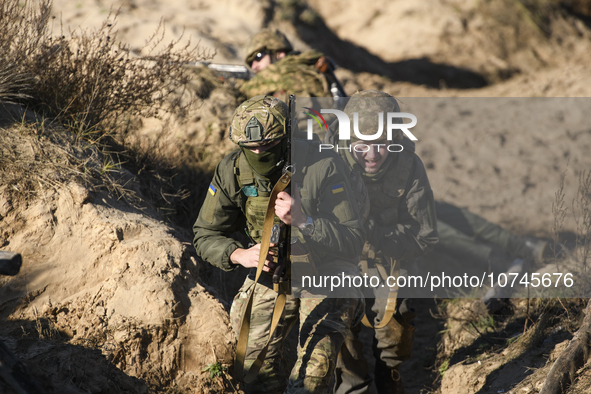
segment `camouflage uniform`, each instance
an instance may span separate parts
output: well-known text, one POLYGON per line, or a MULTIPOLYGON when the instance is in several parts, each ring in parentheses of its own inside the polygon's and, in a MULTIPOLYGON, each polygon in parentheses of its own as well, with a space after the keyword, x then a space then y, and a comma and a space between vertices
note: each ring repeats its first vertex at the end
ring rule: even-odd
POLYGON ((286 99, 290 94, 294 94, 299 97, 331 97, 329 84, 323 74, 315 68, 315 64, 322 55, 322 53, 312 50, 301 53, 289 54, 285 57, 268 66, 254 77, 241 86, 240 90, 248 97, 264 94, 269 94, 274 95, 281 99, 286 99))
POLYGON ((440 201, 436 201, 436 207, 438 227, 440 241, 432 251, 444 253, 474 268, 487 270, 489 267, 496 271, 504 271, 509 264, 511 258, 522 258, 530 260, 535 263, 541 263, 546 245, 544 241, 517 236, 497 225, 465 209, 440 201))
POLYGON ((275 29, 265 29, 253 36, 245 51, 246 52, 245 63, 250 66, 256 54, 263 51, 267 52, 271 55, 279 51, 288 54, 283 58, 275 61, 260 72, 253 78, 241 86, 240 90, 248 98, 258 95, 273 95, 284 101, 292 94, 301 97, 331 97, 330 87, 324 74, 314 66, 323 55, 319 51, 311 50, 302 53, 294 52, 292 46, 284 35, 275 29))
MULTIPOLYGON (((371 210, 366 225, 367 240, 362 257, 367 263, 368 275, 380 277, 378 265, 385 266, 387 272, 393 260, 410 260, 420 255, 437 242, 437 234, 433 195, 422 161, 414 152, 414 143, 401 135, 400 131, 393 139, 404 146, 403 152, 389 154, 377 173, 367 174, 347 149, 340 149, 339 153, 352 170, 360 172, 368 190, 371 210)), ((398 380, 397 371, 401 363, 410 358, 415 329, 412 321, 415 315, 408 299, 398 299, 396 314, 385 327, 375 330, 374 353, 376 357, 375 381, 379 393, 401 392, 401 384, 398 380)), ((360 327, 354 327, 349 334, 339 358, 336 377, 336 393, 367 393, 371 383, 367 363, 363 356, 361 343, 357 337, 360 327)), ((344 110, 353 119, 352 112, 358 112, 360 121, 359 128, 361 132, 375 133, 378 128, 376 113, 381 112, 401 112, 395 99, 382 92, 374 91, 366 91, 354 94, 344 110)), ((368 301, 366 312, 370 321, 376 325, 383 319, 389 288, 380 286, 373 289, 375 299, 372 306, 368 301)), ((326 142, 345 147, 346 141, 336 141, 337 133, 328 133, 326 142)))
MULTIPOLYGON (((281 393, 287 384, 287 393, 322 393, 330 391, 338 352, 351 325, 357 324, 363 315, 364 303, 362 293, 348 292, 347 298, 309 298, 303 293, 301 300, 287 295, 285 311, 256 380, 245 387, 248 393, 281 393), (298 359, 287 382, 279 367, 282 356, 283 341, 298 317, 300 321, 298 341, 298 359)), ((201 258, 213 265, 228 271, 238 267, 230 261, 231 254, 243 245, 229 236, 236 231, 244 232, 246 228, 255 242, 260 243, 262 223, 260 212, 281 171, 264 177, 258 174, 247 160, 245 150, 241 148, 232 152, 218 164, 205 200, 193 229, 195 234, 194 245, 201 258)), ((302 211, 314 218, 315 229, 311 236, 291 234, 305 239, 316 251, 314 263, 321 273, 357 275, 356 260, 351 258, 360 254, 363 243, 363 228, 358 219, 357 207, 349 201, 352 195, 342 162, 334 155, 314 155, 300 185, 302 194, 312 197, 302 199, 302 211), (336 194, 329 192, 333 184, 342 184, 345 192, 336 194)), ((274 97, 257 97, 245 102, 237 110, 232 124, 231 139, 242 147, 263 145, 278 138, 283 141, 285 137, 284 121, 287 116, 287 106, 274 97), (258 123, 261 127, 251 131, 245 124, 253 125, 258 123)), ((277 294, 272 290, 270 274, 263 272, 255 291, 245 365, 247 371, 268 338, 272 310, 277 294)), ((237 333, 246 302, 253 287, 254 268, 236 296, 231 309, 231 319, 237 333)), ((305 140, 296 144, 309 144, 305 140)))

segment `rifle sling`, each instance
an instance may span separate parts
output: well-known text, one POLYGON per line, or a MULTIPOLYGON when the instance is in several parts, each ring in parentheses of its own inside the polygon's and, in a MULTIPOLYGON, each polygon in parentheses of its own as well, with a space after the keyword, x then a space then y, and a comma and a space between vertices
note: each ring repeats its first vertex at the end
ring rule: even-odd
MULTIPOLYGON (((388 296, 387 302, 384 315, 380 323, 374 327, 369 321, 366 314, 362 319, 362 324, 368 328, 379 329, 385 327, 393 317, 395 313, 397 305, 398 285, 396 287, 390 290, 388 296)), ((390 275, 397 277, 399 272, 399 266, 398 260, 391 260, 391 266, 390 275)), ((378 270, 383 277, 384 277, 385 271, 382 265, 378 266, 378 270)), ((365 269, 367 273, 367 262, 365 262, 365 269)), ((388 278, 384 278, 385 282, 388 278)))
POLYGON ((273 225, 273 221, 275 213, 274 208, 277 195, 287 187, 291 180, 291 172, 286 171, 281 177, 275 185, 270 196, 264 220, 260 252, 256 275, 250 294, 248 302, 242 317, 236 350, 234 377, 247 383, 253 382, 261 367, 266 355, 267 350, 284 310, 286 302, 286 295, 281 286, 274 307, 268 340, 244 377, 244 364, 247 348, 250 325, 250 320, 256 285, 263 270, 264 264, 269 250, 271 233, 273 225))

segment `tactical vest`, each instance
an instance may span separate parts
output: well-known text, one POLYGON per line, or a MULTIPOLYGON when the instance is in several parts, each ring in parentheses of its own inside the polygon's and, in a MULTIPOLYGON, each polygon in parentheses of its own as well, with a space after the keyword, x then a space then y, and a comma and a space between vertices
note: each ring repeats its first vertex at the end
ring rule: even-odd
MULTIPOLYGON (((273 186, 270 181, 261 178, 254 173, 241 152, 236 157, 234 164, 234 173, 242 193, 245 198, 242 202, 242 210, 246 218, 248 235, 256 242, 260 244, 265 216, 270 194, 273 186)), ((370 212, 370 197, 363 178, 359 172, 354 170, 349 173, 349 180, 352 188, 359 213, 360 222, 363 223, 367 220, 370 212)), ((292 178, 292 182, 296 184, 301 184, 307 171, 305 164, 308 160, 304 160, 302 164, 295 172, 292 178)), ((310 145, 307 157, 315 147, 314 145, 310 145)), ((274 223, 279 223, 279 218, 275 216, 274 223)))
MULTIPOLYGON (((399 205, 406 191, 408 181, 413 171, 415 145, 413 141, 404 138, 401 142, 404 148, 401 152, 391 154, 397 156, 397 161, 392 169, 391 167, 382 178, 376 181, 367 180, 364 182, 366 190, 369 195, 370 205, 370 215, 381 225, 386 226, 397 222, 399 205)), ((325 142, 335 145, 339 143, 338 136, 332 128, 329 129, 325 137, 325 142)), ((357 202, 361 212, 363 212, 362 205, 357 202)), ((367 216, 362 215, 363 224, 367 216)), ((359 201, 360 195, 356 191, 356 196, 359 201)), ((352 177, 356 171, 352 170, 352 177)), ((353 186, 356 183, 351 182, 353 186)))
MULTIPOLYGON (((247 162, 245 157, 241 151, 235 159, 234 172, 239 186, 245 198, 242 202, 242 210, 246 218, 248 235, 257 243, 261 242, 262 233, 266 211, 273 185, 270 180, 265 179, 255 174, 247 162)), ((279 218, 275 215, 273 223, 280 223, 279 218)))
POLYGON ((407 184, 413 170, 414 160, 414 152, 405 149, 401 152, 397 153, 398 157, 394 167, 389 169, 379 181, 373 182, 366 182, 366 186, 368 191, 371 205, 370 213, 380 225, 387 226, 397 222, 399 205, 406 191, 407 184))
MULTIPOLYGON (((401 152, 397 153, 397 161, 384 175, 379 181, 365 183, 369 194, 370 204, 370 215, 376 220, 379 225, 386 226, 394 224, 398 221, 398 215, 399 207, 405 194, 408 181, 413 171, 414 161, 414 153, 413 149, 405 149, 401 152)), ((368 268, 372 267, 376 267, 385 281, 387 276, 393 274, 392 270, 395 270, 396 265, 393 258, 380 254, 371 243, 366 242, 362 251, 360 258, 360 264, 362 272, 368 273, 368 268), (388 273, 388 267, 391 271, 388 273)))
MULTIPOLYGON (((243 197, 241 205, 242 210, 246 218, 247 228, 247 232, 251 239, 257 243, 261 243, 264 224, 264 220, 271 193, 274 186, 271 181, 262 178, 253 172, 252 168, 248 164, 244 155, 240 152, 235 161, 234 172, 243 197)), ((308 275, 317 275, 318 272, 314 264, 314 260, 306 248, 300 242, 292 243, 291 247, 290 260, 292 264, 299 264, 299 271, 308 275)), ((301 182, 307 169, 302 167, 302 171, 297 172, 296 175, 291 178, 295 185, 301 182)), ((280 223, 280 220, 275 214, 274 219, 274 224, 280 223)), ((290 271, 286 274, 290 278, 290 271)))

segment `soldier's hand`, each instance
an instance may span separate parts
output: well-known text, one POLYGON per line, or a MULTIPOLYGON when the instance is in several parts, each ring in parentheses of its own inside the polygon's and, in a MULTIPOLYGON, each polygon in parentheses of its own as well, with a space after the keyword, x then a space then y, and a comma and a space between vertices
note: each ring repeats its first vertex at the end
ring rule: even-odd
POLYGON ((298 226, 306 222, 306 215, 302 212, 301 205, 301 198, 297 186, 293 187, 294 193, 293 199, 288 193, 283 191, 278 194, 275 204, 275 213, 279 218, 280 220, 288 225, 298 226))
MULTIPOLYGON (((237 248, 230 256, 231 262, 235 264, 240 265, 246 268, 257 268, 260 254, 260 244, 257 244, 252 247, 247 249, 237 248)), ((273 257, 276 252, 269 251, 267 255, 263 269, 264 271, 269 272, 275 268, 275 264, 273 261, 273 257)), ((275 244, 270 244, 271 247, 276 246, 275 244)))

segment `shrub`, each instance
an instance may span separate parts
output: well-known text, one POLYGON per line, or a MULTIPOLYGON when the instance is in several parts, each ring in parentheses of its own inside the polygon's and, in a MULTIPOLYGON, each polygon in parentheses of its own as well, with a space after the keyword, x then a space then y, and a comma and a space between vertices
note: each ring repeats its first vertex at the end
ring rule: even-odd
POLYGON ((206 58, 206 54, 190 43, 180 45, 181 38, 163 46, 164 27, 161 23, 156 32, 147 41, 145 47, 141 49, 142 57, 135 56, 126 45, 117 41, 116 21, 117 13, 111 12, 99 30, 71 31, 67 36, 62 32, 55 36, 49 26, 51 5, 51 0, 19 4, 19 0, 2 0, 0 16, 0 101, 18 101, 72 129, 80 136, 92 141, 98 140, 122 125, 125 118, 135 115, 151 116, 163 109, 181 112, 196 101, 195 96, 185 90, 191 74, 183 64, 206 58))

